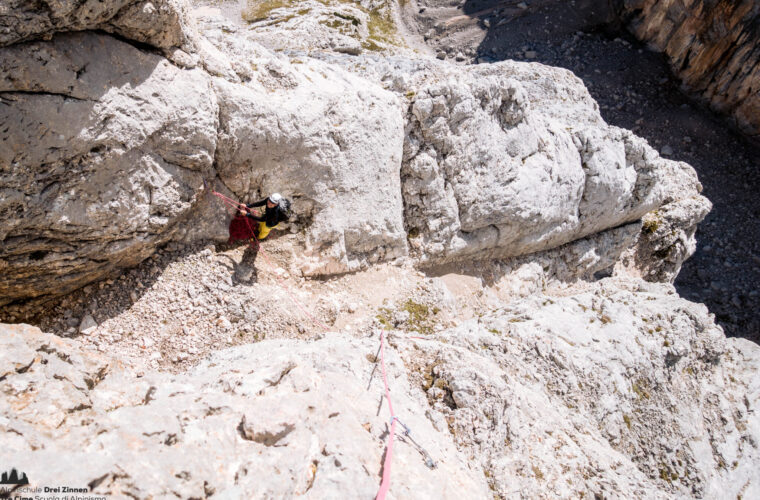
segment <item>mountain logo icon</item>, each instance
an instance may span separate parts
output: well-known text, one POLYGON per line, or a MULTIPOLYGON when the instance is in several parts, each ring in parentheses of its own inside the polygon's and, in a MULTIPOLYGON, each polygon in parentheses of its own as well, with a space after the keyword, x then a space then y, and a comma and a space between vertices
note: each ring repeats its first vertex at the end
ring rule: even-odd
POLYGON ((29 483, 26 473, 22 472, 20 473, 14 468, 9 472, 3 472, 0 480, 0 484, 5 485, 28 485, 29 483))

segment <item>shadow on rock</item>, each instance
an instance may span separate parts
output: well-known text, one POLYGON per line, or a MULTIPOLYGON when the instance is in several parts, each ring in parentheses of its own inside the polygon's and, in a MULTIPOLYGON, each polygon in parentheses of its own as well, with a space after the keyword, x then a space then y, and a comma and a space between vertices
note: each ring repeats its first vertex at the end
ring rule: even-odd
POLYGON ((675 283, 680 294, 690 300, 705 303, 728 335, 760 340, 760 226, 755 222, 760 213, 760 204, 757 198, 757 172, 760 167, 760 148, 732 128, 729 122, 705 108, 696 98, 685 93, 662 55, 651 51, 622 28, 615 15, 615 2, 578 1, 574 4, 552 0, 498 3, 492 0, 463 2, 460 12, 467 15, 442 21, 433 4, 414 17, 420 25, 430 26, 437 20, 436 29, 426 33, 427 42, 437 50, 440 56, 451 57, 458 51, 470 55, 482 64, 509 59, 564 67, 580 78, 599 105, 602 117, 610 124, 628 129, 647 140, 664 157, 689 163, 697 172, 704 189, 703 193, 715 206, 699 227, 697 252, 685 263, 675 283))

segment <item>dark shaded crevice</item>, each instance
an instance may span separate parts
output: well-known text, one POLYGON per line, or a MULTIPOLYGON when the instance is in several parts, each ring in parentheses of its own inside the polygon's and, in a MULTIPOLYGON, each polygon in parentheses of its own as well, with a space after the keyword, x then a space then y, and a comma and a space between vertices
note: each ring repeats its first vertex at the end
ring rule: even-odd
MULTIPOLYGON (((382 484, 382 480, 384 472, 384 467, 385 461, 388 451, 388 450, 387 446, 386 446, 381 456, 380 461, 380 466, 378 474, 379 480, 378 485, 378 489, 382 484)), ((389 434, 389 430, 388 432, 387 430, 385 434, 389 434)))
POLYGON ((11 98, 14 96, 46 96, 59 97, 65 100, 70 100, 82 102, 97 102, 92 100, 76 97, 69 94, 45 91, 26 91, 14 90, 12 91, 0 91, 0 99, 4 99, 10 101, 14 101, 16 100, 11 98), (11 96, 10 98, 5 96, 11 96))
POLYGON ((268 432, 263 432, 257 433, 253 436, 252 440, 258 443, 263 444, 268 447, 273 447, 286 436, 295 429, 295 426, 287 423, 281 431, 277 433, 268 432))
POLYGON ((67 410, 67 413, 72 414, 81 411, 86 410, 91 408, 93 406, 86 404, 82 403, 71 409, 67 410))
POLYGON ((91 492, 92 491, 110 476, 110 472, 105 474, 89 482, 88 486, 91 492))
POLYGON ((312 488, 316 478, 316 474, 318 469, 318 463, 320 463, 316 460, 312 460, 311 466, 311 475, 308 481, 307 486, 304 492, 304 494, 310 491, 312 488))
POLYGON ((142 405, 147 405, 156 398, 154 396, 158 388, 156 386, 150 386, 145 395, 143 399, 142 405))
POLYGON ((267 381, 270 387, 276 386, 277 385, 282 381, 284 377, 290 373, 296 366, 297 365, 293 364, 288 366, 287 365, 286 369, 281 372, 276 380, 269 380, 267 381))
POLYGON ((684 57, 679 69, 679 73, 683 71, 688 67, 690 60, 692 51, 689 49, 684 57))
POLYGON ((139 51, 159 56, 167 60, 170 64, 174 65, 170 60, 166 58, 162 50, 154 46, 147 43, 128 38, 114 31, 108 31, 100 29, 87 30, 92 33, 113 37, 114 38, 133 47, 139 51))
POLYGON ((244 426, 245 426, 245 418, 243 417, 236 428, 236 430, 242 439, 246 440, 247 441, 251 441, 253 440, 247 436, 249 435, 246 434, 244 426))
POLYGON ((86 64, 80 68, 75 72, 76 78, 78 81, 81 77, 84 73, 85 73, 88 66, 88 64, 86 64))
POLYGON ((73 365, 69 355, 61 352, 47 344, 42 346, 37 349, 38 352, 42 352, 47 354, 51 354, 56 356, 60 359, 68 364, 73 365))
POLYGON ((109 366, 107 365, 102 367, 99 371, 92 376, 87 376, 83 378, 89 390, 93 390, 105 377, 108 372, 109 366))
MULTIPOLYGON (((27 372, 37 360, 35 357, 29 364, 16 369, 16 373, 18 374, 22 374, 27 372)), ((2 378, 4 379, 7 375, 2 378)))

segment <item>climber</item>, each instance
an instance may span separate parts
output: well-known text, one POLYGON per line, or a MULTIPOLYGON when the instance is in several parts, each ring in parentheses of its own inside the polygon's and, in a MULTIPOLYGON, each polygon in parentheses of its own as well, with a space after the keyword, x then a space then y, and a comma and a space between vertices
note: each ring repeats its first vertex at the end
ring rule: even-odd
POLYGON ((237 216, 233 221, 237 230, 242 226, 241 222, 246 225, 244 231, 236 231, 233 235, 233 223, 230 224, 230 240, 243 239, 251 236, 248 224, 242 217, 248 217, 253 219, 259 223, 255 235, 258 240, 262 240, 266 238, 271 230, 275 228, 281 222, 289 220, 290 201, 278 193, 273 193, 268 197, 254 203, 245 205, 245 207, 238 210, 237 216), (250 210, 256 207, 267 206, 263 215, 257 215, 250 210))

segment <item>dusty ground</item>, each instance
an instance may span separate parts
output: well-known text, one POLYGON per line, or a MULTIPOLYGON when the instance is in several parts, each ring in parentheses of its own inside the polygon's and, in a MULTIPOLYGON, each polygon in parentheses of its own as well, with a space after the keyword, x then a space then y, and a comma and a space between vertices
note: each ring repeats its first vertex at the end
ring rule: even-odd
POLYGON ((323 280, 305 279, 292 272, 297 236, 287 234, 267 239, 257 256, 244 244, 234 246, 207 244, 181 248, 173 245, 163 249, 139 266, 114 279, 91 285, 64 298, 43 304, 13 305, 0 312, 0 322, 24 321, 61 336, 76 337, 85 347, 102 352, 113 352, 138 369, 155 369, 180 372, 204 357, 208 353, 228 346, 259 341, 268 338, 316 338, 338 330, 367 336, 378 326, 392 326, 420 336, 449 327, 529 291, 513 287, 498 263, 473 263, 430 270, 427 274, 408 267, 381 265, 365 271, 323 280))
POLYGON ((557 0, 511 1, 478 0, 472 1, 409 0, 405 4, 404 17, 411 30, 416 30, 441 58, 450 58, 463 64, 484 63, 507 59, 534 61, 567 68, 583 79, 593 97, 599 102, 603 116, 608 123, 633 130, 648 141, 665 156, 688 162, 697 170, 706 195, 715 206, 698 231, 698 251, 684 266, 676 282, 680 294, 691 300, 705 303, 729 336, 741 336, 760 342, 760 226, 756 221, 760 213, 760 201, 755 193, 760 184, 756 173, 760 170, 760 146, 751 144, 721 119, 682 92, 661 56, 652 52, 615 26, 605 2, 592 0, 562 1, 557 0))
POLYGON ((374 335, 378 328, 390 327, 402 335, 425 336, 494 310, 515 299, 541 292, 553 297, 584 289, 588 284, 581 281, 574 284, 546 280, 529 259, 449 264, 421 271, 406 265, 378 265, 367 270, 322 280, 302 278, 296 269, 296 253, 300 245, 296 234, 278 234, 267 239, 256 254, 244 243, 233 246, 209 243, 188 247, 169 245, 137 267, 112 280, 90 285, 68 296, 44 303, 15 304, 0 311, 0 322, 25 322, 64 337, 75 337, 85 348, 115 354, 137 370, 185 371, 209 353, 225 347, 277 338, 313 339, 339 331, 360 336, 374 335))

